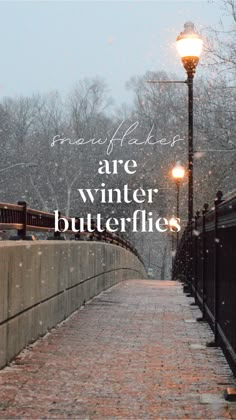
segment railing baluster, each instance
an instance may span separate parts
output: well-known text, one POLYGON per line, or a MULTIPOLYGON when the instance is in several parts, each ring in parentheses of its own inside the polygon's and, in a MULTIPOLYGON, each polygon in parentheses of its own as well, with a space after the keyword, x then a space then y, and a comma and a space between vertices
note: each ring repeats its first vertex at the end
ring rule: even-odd
POLYGON ((219 298, 219 260, 220 262, 219 253, 220 241, 219 237, 218 226, 218 207, 223 201, 222 199, 223 195, 222 191, 218 191, 217 196, 215 200, 215 216, 214 223, 215 227, 214 232, 215 230, 214 247, 214 343, 217 347, 219 344, 218 326, 219 316, 219 303, 220 305, 219 298))
POLYGON ((21 230, 20 228, 17 232, 19 239, 25 240, 26 239, 27 231, 27 203, 24 201, 20 201, 19 200, 18 205, 22 206, 21 221, 21 222, 23 226, 21 230))
POLYGON ((209 206, 206 202, 203 207, 202 214, 202 253, 201 251, 202 257, 202 297, 202 317, 197 318, 197 321, 201 322, 205 322, 206 320, 206 269, 206 214, 208 210, 209 206))
POLYGON ((198 269, 197 265, 198 261, 197 262, 198 254, 198 241, 199 237, 198 226, 198 220, 200 216, 200 212, 198 210, 196 213, 194 227, 195 234, 194 235, 194 244, 193 259, 193 263, 194 289, 194 304, 197 305, 197 300, 198 282, 198 269))

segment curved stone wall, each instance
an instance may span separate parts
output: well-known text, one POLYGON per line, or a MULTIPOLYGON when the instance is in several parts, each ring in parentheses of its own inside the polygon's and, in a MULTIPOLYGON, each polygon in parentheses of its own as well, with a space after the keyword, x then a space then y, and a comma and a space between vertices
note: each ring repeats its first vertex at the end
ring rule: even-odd
POLYGON ((138 258, 130 252, 120 247, 102 242, 72 241, 23 241, 17 242, 5 241, 0 244, 0 367, 4 366, 20 351, 66 318, 87 301, 106 289, 123 280, 145 278, 146 274, 144 267, 138 258))

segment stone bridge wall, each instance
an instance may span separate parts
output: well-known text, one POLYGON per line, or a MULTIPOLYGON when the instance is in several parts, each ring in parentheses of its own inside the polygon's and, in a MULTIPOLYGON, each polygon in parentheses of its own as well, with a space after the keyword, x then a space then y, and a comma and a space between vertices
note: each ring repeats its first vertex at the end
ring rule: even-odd
POLYGON ((39 241, 35 242, 23 241, 17 242, 5 241, 0 244, 0 367, 4 366, 20 351, 66 318, 87 301, 104 290, 123 280, 130 279, 139 279, 147 277, 145 270, 139 259, 129 251, 117 246, 100 242, 66 241, 39 241))

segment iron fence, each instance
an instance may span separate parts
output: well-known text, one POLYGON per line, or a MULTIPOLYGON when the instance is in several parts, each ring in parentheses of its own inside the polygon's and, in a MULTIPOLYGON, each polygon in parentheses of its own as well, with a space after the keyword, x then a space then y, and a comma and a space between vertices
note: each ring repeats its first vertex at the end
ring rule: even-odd
POLYGON ((210 210, 208 204, 205 204, 201 212, 197 212, 194 221, 186 227, 181 239, 176 255, 173 268, 173 278, 178 279, 183 281, 185 290, 189 292, 194 297, 202 312, 202 316, 198 321, 207 321, 213 329, 214 335, 214 341, 207 344, 210 346, 221 346, 235 375, 236 373, 236 192, 223 199, 223 194, 219 191, 213 207, 210 210))
MULTIPOLYGON (((26 202, 18 202, 18 204, 0 203, 0 231, 9 230, 17 230, 17 236, 13 239, 28 240, 32 239, 28 232, 38 232, 51 233, 53 234, 46 239, 63 240, 67 234, 73 239, 78 240, 84 239, 104 241, 124 248, 130 251, 139 258, 142 263, 143 263, 142 259, 135 247, 134 247, 130 241, 124 239, 119 235, 111 232, 106 229, 102 232, 98 231, 96 224, 93 220, 92 225, 93 232, 89 232, 87 222, 84 223, 84 232, 74 233, 71 227, 72 223, 71 218, 63 216, 64 219, 67 219, 70 228, 65 232, 55 232, 55 215, 52 213, 41 211, 29 208, 26 202)), ((79 218, 76 218, 75 228, 78 230, 80 227, 80 223, 79 218)), ((59 229, 61 226, 59 220, 59 229)), ((59 214, 59 218, 63 215, 59 214)))

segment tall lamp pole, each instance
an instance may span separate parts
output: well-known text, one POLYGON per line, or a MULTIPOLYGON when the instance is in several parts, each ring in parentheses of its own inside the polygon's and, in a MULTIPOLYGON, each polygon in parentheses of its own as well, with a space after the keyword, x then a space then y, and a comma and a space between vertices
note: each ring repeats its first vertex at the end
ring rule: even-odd
POLYGON ((173 280, 174 269, 174 265, 175 253, 176 249, 175 251, 174 235, 177 230, 177 221, 175 216, 172 216, 168 223, 169 229, 170 227, 171 239, 171 245, 172 263, 172 278, 173 280))
POLYGON ((187 74, 188 98, 188 220, 191 224, 193 217, 193 80, 196 69, 202 50, 203 44, 203 40, 199 34, 195 30, 193 22, 187 22, 184 26, 184 31, 180 33, 176 40, 177 44, 177 49, 181 59, 183 65, 185 69, 187 74))
MULTIPOLYGON (((175 181, 176 185, 177 196, 176 211, 176 217, 179 218, 179 205, 180 187, 180 183, 182 179, 183 179, 185 174, 185 170, 183 166, 178 162, 177 163, 173 168, 172 171, 172 175, 175 181)), ((179 238, 179 232, 177 232, 177 246, 178 248, 179 238)))

